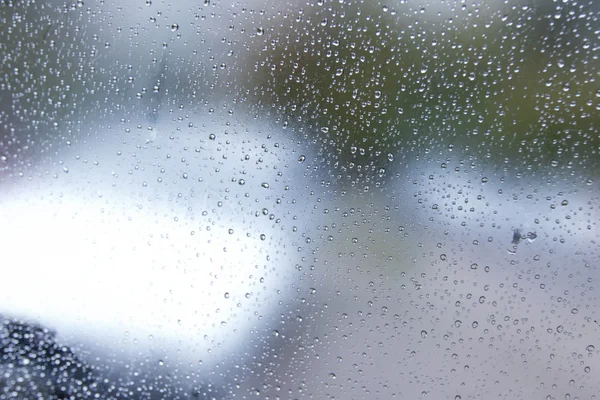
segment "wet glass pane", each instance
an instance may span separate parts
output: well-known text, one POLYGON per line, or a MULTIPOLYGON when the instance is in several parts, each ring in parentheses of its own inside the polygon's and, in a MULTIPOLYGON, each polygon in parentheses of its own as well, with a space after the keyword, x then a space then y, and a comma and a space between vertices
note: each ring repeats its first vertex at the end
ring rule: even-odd
POLYGON ((592 0, 502 0, 285 1, 16 1, 4 0, 0 10, 0 399, 489 399, 595 399, 600 389, 599 209, 600 205, 600 3, 592 0))

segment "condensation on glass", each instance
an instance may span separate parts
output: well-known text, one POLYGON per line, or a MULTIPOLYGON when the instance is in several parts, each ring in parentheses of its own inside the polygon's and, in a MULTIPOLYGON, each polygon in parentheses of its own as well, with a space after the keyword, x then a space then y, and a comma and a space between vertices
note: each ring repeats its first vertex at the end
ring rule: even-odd
POLYGON ((7 1, 0 6, 0 399, 50 398, 105 399, 297 399, 492 398, 595 399, 600 389, 599 211, 600 193, 600 6, 593 0, 453 1, 246 1, 7 1))

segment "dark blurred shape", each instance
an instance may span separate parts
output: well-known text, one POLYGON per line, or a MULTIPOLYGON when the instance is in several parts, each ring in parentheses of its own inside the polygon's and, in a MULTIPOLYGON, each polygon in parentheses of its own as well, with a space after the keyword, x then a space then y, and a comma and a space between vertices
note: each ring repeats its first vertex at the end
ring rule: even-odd
MULTIPOLYGON (((0 377, 0 399, 66 399, 70 398, 83 399, 97 398, 100 387, 93 368, 80 360, 68 347, 62 346, 55 341, 55 333, 45 328, 18 320, 2 317, 0 327, 0 369, 2 373, 0 377)), ((100 398, 115 398, 109 395, 100 398)))
POLYGON ((521 234, 520 230, 516 229, 515 231, 514 229, 513 235, 512 244, 516 244, 515 245, 519 244, 522 238, 522 234, 521 234))
POLYGON ((181 399, 216 400, 225 398, 223 391, 211 384, 202 384, 192 390, 186 390, 179 386, 177 376, 148 367, 144 369, 134 368, 128 371, 118 371, 107 372, 112 369, 102 365, 91 365, 81 360, 72 349, 57 342, 55 332, 41 326, 16 319, 0 316, 0 400, 11 399, 43 399, 47 400, 62 399, 94 399, 105 400, 128 399, 145 400, 164 399, 177 400, 181 399), (109 375, 117 375, 110 379, 109 375))

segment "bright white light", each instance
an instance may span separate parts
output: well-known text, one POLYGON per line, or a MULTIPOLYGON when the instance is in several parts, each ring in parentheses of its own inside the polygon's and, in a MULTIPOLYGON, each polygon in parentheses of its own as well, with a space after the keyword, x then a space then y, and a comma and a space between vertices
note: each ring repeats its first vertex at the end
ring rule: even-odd
POLYGON ((176 122, 163 122, 154 127, 151 137, 135 123, 118 123, 111 127, 104 125, 97 138, 74 145, 35 170, 39 175, 4 183, 0 204, 3 279, 0 283, 0 312, 33 319, 53 328, 66 339, 112 351, 140 354, 172 355, 178 349, 177 361, 188 364, 201 361, 207 366, 234 352, 253 330, 261 328, 277 306, 277 292, 293 274, 292 229, 293 215, 285 206, 301 194, 303 182, 298 167, 298 155, 285 147, 285 138, 269 139, 260 129, 243 124, 202 124, 201 120, 195 123, 186 122, 182 130, 176 122))

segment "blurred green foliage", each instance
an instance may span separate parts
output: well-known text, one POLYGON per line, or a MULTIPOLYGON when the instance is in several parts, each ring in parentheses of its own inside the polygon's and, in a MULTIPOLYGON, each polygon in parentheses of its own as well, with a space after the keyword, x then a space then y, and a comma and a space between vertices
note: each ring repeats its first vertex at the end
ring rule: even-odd
POLYGON ((200 15, 197 25, 181 23, 177 34, 171 30, 172 17, 129 19, 124 14, 136 8, 114 9, 102 2, 33 3, 5 2, 0 9, 0 123, 2 127, 0 150, 7 164, 23 166, 41 154, 51 154, 67 142, 77 140, 80 126, 114 114, 121 118, 147 112, 150 125, 162 110, 185 105, 186 111, 222 101, 219 92, 232 99, 252 105, 254 115, 273 116, 300 139, 313 142, 322 160, 343 176, 376 176, 418 153, 443 156, 452 150, 477 159, 523 169, 551 165, 595 172, 600 162, 600 108, 599 11, 592 4, 560 3, 542 0, 526 0, 519 6, 491 4, 479 10, 465 4, 453 12, 454 18, 440 17, 413 7, 416 2, 402 2, 394 7, 372 2, 277 3, 265 12, 244 13, 244 22, 229 30, 220 25, 211 31, 205 19, 218 14, 211 3, 184 5, 200 15), (234 59, 226 55, 229 43, 241 44, 244 48, 234 59), (153 93, 153 86, 160 82, 160 91, 153 93))
POLYGON ((307 12, 285 15, 276 26, 257 26, 254 46, 261 49, 254 57, 255 70, 248 73, 248 92, 261 107, 274 110, 284 124, 301 129, 307 139, 316 143, 323 156, 346 171, 360 166, 362 171, 377 171, 395 163, 391 160, 415 150, 443 152, 453 148, 469 155, 528 168, 551 164, 587 168, 599 160, 600 93, 597 22, 598 16, 584 8, 521 7, 480 14, 464 10, 462 20, 428 20, 373 3, 350 5, 333 2, 313 7, 307 12))

